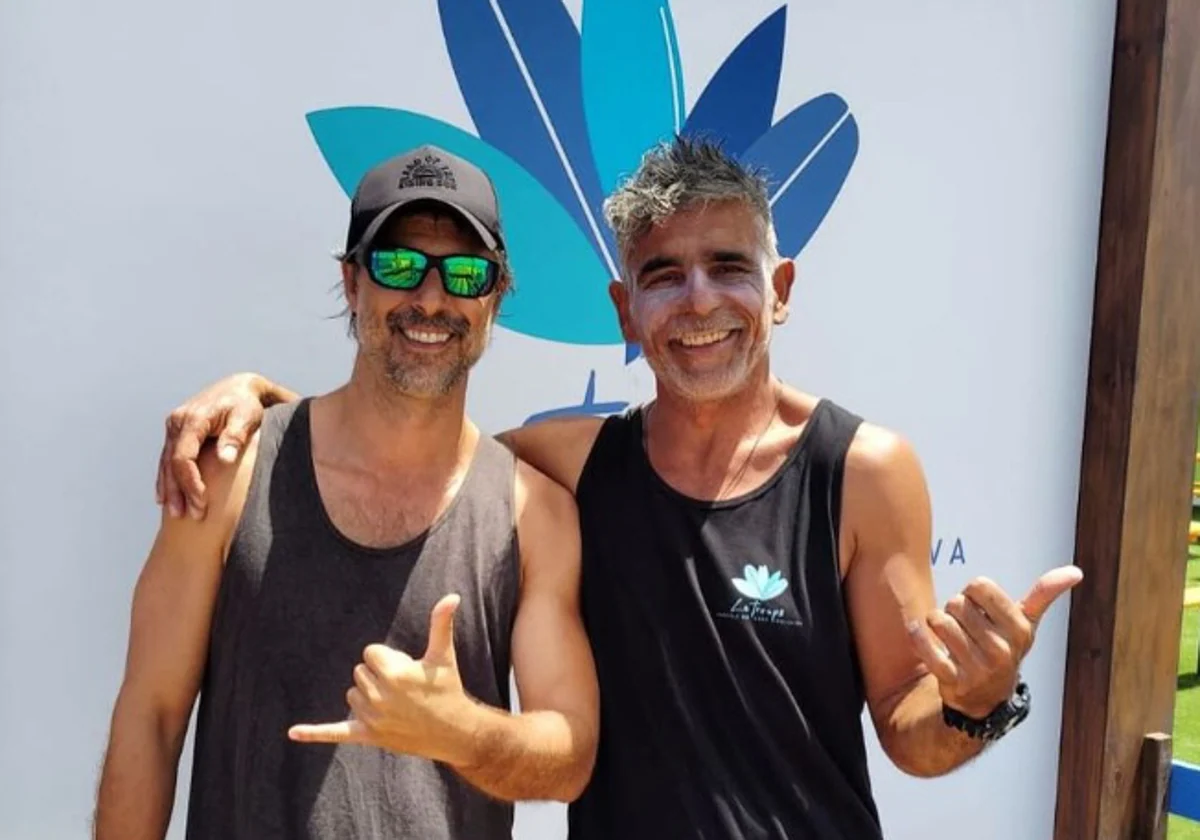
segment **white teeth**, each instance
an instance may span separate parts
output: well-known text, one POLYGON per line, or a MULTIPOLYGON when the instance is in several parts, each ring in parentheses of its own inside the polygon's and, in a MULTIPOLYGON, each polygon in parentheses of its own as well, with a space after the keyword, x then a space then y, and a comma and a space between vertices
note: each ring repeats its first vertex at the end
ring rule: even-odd
POLYGON ((685 346, 694 347, 709 345, 722 341, 731 334, 732 330, 724 330, 724 331, 690 334, 679 337, 679 342, 685 346))
POLYGON ((402 331, 405 337, 417 343, 430 344, 439 344, 448 341, 450 337, 450 333, 434 332, 419 330, 412 330, 404 329, 402 331))

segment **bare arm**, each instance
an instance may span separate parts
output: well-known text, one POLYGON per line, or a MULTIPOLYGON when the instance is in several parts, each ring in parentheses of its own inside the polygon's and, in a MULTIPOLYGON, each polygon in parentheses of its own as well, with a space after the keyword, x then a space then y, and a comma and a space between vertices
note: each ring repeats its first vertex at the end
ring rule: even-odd
POLYGON ((580 796, 592 773, 598 735, 598 692, 593 659, 579 611, 580 549, 577 512, 572 498, 563 488, 523 465, 519 465, 518 492, 518 532, 522 555, 523 577, 520 604, 512 639, 513 663, 521 706, 519 716, 483 707, 478 716, 474 755, 467 766, 457 768, 466 779, 492 796, 505 800, 554 799, 569 802, 580 796))
POLYGON ((521 594, 512 638, 512 657, 522 708, 521 713, 485 705, 466 694, 458 672, 452 625, 459 595, 450 593, 433 606, 427 650, 420 659, 383 645, 369 645, 353 674, 354 685, 347 694, 352 719, 332 723, 298 724, 289 729, 289 737, 300 742, 365 744, 443 762, 485 793, 500 800, 546 799, 573 800, 589 780, 595 755, 598 726, 598 694, 594 665, 579 611, 580 547, 575 504, 568 491, 524 464, 517 465, 517 526, 522 562, 521 594))
POLYGON ((852 561, 846 577, 847 602, 862 665, 869 708, 883 748, 899 769, 916 776, 935 776, 949 772, 979 754, 986 744, 943 723, 944 706, 981 719, 1013 695, 1021 662, 1033 643, 1036 622, 1055 599, 1075 585, 1082 576, 1074 566, 1053 570, 1042 576, 1023 600, 1014 603, 992 582, 979 577, 938 610, 928 552, 931 541, 931 506, 926 482, 918 458, 907 443, 887 431, 865 424, 850 452, 846 469, 844 522, 852 537, 852 561))
POLYGON ((520 458, 573 493, 603 422, 601 417, 573 417, 545 421, 503 432, 496 437, 520 458))
POLYGON ((868 705, 882 746, 893 762, 907 773, 922 776, 936 775, 957 766, 979 752, 983 745, 943 725, 941 698, 936 678, 930 674, 915 649, 908 628, 910 622, 921 621, 937 607, 928 551, 931 539, 931 508, 926 483, 915 453, 899 440, 873 427, 864 426, 846 462, 844 522, 853 539, 852 557, 846 579, 847 601, 862 665, 868 705))
POLYGON ((112 716, 110 738, 100 781, 94 826, 96 840, 162 840, 170 821, 179 756, 205 664, 212 610, 222 571, 228 536, 239 512, 251 456, 243 459, 237 467, 219 464, 208 449, 201 457, 201 468, 211 482, 216 514, 201 522, 165 516, 135 588, 125 673, 112 716))

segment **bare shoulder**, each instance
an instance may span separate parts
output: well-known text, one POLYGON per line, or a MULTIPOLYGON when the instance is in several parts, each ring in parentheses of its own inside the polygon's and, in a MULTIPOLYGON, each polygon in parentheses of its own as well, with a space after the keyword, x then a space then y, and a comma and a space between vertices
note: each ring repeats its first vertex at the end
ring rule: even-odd
POLYGON ((885 541, 892 540, 916 526, 924 527, 929 517, 930 501, 924 471, 917 453, 911 442, 898 432, 870 423, 862 422, 850 446, 846 459, 843 492, 843 517, 850 526, 852 535, 858 545, 874 536, 885 541))
POLYGON ((567 520, 573 523, 577 518, 577 509, 573 494, 563 485, 540 470, 532 464, 518 457, 516 463, 515 489, 516 517, 519 522, 531 516, 536 520, 546 519, 553 520, 567 520))
POLYGON ((847 481, 866 489, 872 488, 881 489, 888 483, 910 479, 921 472, 920 460, 911 442, 899 433, 869 422, 862 422, 859 427, 847 453, 846 462, 847 481))
POLYGON ((515 515, 522 579, 527 586, 532 580, 539 589, 545 586, 573 588, 577 583, 581 561, 581 549, 577 506, 571 492, 527 462, 518 459, 515 480, 515 515))
POLYGON ((549 420, 507 431, 497 436, 499 441, 510 448, 518 457, 569 491, 573 492, 604 421, 601 417, 584 416, 549 420))

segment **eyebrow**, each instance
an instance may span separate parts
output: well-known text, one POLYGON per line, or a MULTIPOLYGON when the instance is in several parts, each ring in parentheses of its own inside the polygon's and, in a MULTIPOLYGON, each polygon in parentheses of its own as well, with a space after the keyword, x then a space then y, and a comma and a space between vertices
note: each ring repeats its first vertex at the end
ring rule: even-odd
POLYGON ((706 253, 706 256, 709 261, 716 262, 729 262, 748 263, 752 261, 749 255, 742 252, 730 250, 719 250, 706 253))
MULTIPOLYGON (((704 257, 707 262, 726 263, 752 263, 752 258, 746 253, 734 250, 716 250, 705 252, 704 257)), ((676 258, 665 256, 655 256, 646 261, 637 273, 637 277, 639 280, 645 276, 660 269, 681 266, 682 262, 676 258)))
POLYGON ((645 262, 638 271, 636 276, 640 280, 648 274, 663 268, 674 267, 678 267, 682 265, 681 261, 675 258, 664 256, 655 256, 645 262))

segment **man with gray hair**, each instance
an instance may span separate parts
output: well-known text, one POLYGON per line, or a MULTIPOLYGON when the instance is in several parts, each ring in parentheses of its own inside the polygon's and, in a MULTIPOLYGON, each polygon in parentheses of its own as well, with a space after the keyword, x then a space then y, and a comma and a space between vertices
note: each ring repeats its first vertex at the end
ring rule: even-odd
MULTIPOLYGON (((582 599, 601 689, 601 741, 592 781, 570 810, 571 838, 877 838, 882 835, 868 773, 860 715, 865 702, 887 756, 907 774, 935 777, 960 766, 1021 721, 1028 712, 1029 690, 1017 677, 1040 616, 1081 578, 1074 566, 1049 571, 1017 602, 986 578, 975 580, 938 610, 930 568, 931 516, 927 486, 917 457, 906 441, 831 402, 788 386, 772 374, 768 350, 772 331, 787 320, 795 266, 777 253, 765 181, 709 143, 679 138, 648 153, 637 172, 606 202, 606 215, 619 245, 622 276, 609 287, 626 341, 640 344, 656 378, 656 399, 618 416, 559 419, 514 430, 500 436, 514 451, 575 493, 580 513, 583 555, 582 599)), ((190 462, 210 435, 235 453, 262 413, 261 404, 294 399, 296 395, 253 374, 220 381, 172 414, 158 478, 160 502, 203 517, 205 498, 190 462)))

